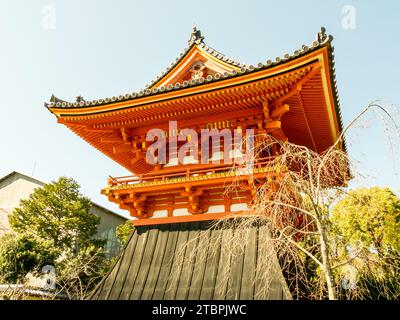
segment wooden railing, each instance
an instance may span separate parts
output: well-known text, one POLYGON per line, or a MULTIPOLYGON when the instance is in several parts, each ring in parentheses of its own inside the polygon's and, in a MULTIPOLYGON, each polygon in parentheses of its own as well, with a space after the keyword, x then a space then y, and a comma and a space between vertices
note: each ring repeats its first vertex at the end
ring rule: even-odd
MULTIPOLYGON (((246 164, 211 164, 207 165, 198 166, 188 165, 184 165, 178 168, 172 169, 166 169, 138 175, 134 176, 108 177, 108 185, 111 186, 124 185, 142 183, 150 181, 157 181, 176 178, 180 178, 184 177, 188 178, 196 176, 208 175, 213 174, 246 168, 246 164)), ((274 158, 275 157, 265 157, 257 160, 253 165, 254 168, 261 168, 270 165, 274 158)))

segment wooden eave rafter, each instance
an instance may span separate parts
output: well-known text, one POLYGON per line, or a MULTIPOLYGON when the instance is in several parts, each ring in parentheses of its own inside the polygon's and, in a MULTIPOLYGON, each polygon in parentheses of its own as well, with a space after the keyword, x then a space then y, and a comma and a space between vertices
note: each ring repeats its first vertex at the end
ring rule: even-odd
POLYGON ((169 119, 173 120, 190 122, 190 118, 199 118, 225 114, 246 109, 246 111, 261 104, 261 100, 265 98, 278 104, 284 101, 302 90, 302 86, 311 78, 317 74, 321 76, 324 93, 324 99, 329 118, 327 126, 331 132, 333 142, 338 135, 338 128, 329 79, 329 69, 327 63, 327 48, 324 47, 298 59, 276 67, 215 82, 159 94, 139 99, 102 106, 87 108, 63 109, 53 110, 58 116, 58 122, 63 123, 80 136, 105 154, 124 166, 131 171, 139 166, 143 168, 138 171, 143 172, 150 169, 141 162, 134 164, 127 160, 130 144, 123 140, 119 130, 124 127, 137 128, 136 134, 140 134, 140 128, 147 129, 153 125, 157 126, 165 122, 169 119), (111 142, 122 144, 119 146, 112 146, 111 142))
MULTIPOLYGON (((332 83, 331 64, 329 45, 325 45, 317 49, 286 62, 264 69, 256 70, 210 82, 205 81, 200 85, 166 91, 129 100, 102 105, 88 107, 68 108, 49 108, 58 118, 58 122, 62 123, 99 150, 133 172, 131 163, 124 164, 127 153, 118 155, 113 154, 116 150, 105 145, 107 139, 114 139, 115 143, 122 143, 119 134, 115 136, 115 130, 123 127, 138 128, 146 128, 165 122, 170 119, 180 121, 188 120, 193 117, 205 117, 235 110, 243 110, 259 104, 263 94, 269 95, 269 99, 277 104, 302 90, 302 84, 307 82, 315 73, 319 74, 322 81, 325 109, 320 112, 327 112, 329 120, 325 126, 331 133, 331 141, 335 141, 339 134, 340 118, 337 109, 334 83, 332 83), (304 74, 290 86, 284 86, 284 77, 306 70, 310 66, 314 69, 304 74), (264 90, 259 90, 261 86, 264 90), (192 108, 187 108, 188 104, 192 108)), ((126 145, 116 148, 120 151, 128 150, 130 146, 126 145)))
MULTIPOLYGON (((339 130, 342 130, 342 123, 340 111, 338 94, 335 76, 334 59, 332 42, 333 38, 331 35, 327 35, 324 26, 318 33, 316 39, 310 46, 304 45, 290 54, 286 54, 282 57, 277 57, 274 61, 268 60, 264 63, 259 63, 255 66, 251 65, 245 65, 229 58, 217 51, 209 47, 203 42, 204 38, 196 27, 194 27, 189 41, 189 45, 169 67, 149 85, 145 89, 140 91, 112 97, 89 101, 85 100, 81 96, 77 97, 75 102, 68 102, 52 95, 50 101, 45 103, 46 108, 48 109, 58 117, 65 115, 69 116, 92 115, 111 111, 115 107, 124 109, 130 106, 139 108, 149 103, 156 101, 160 94, 167 100, 176 98, 180 94, 188 94, 191 88, 193 92, 200 92, 202 88, 206 88, 206 84, 228 83, 224 80, 237 78, 244 79, 244 76, 249 75, 258 74, 262 71, 280 69, 305 60, 312 56, 316 56, 316 53, 324 51, 323 55, 323 59, 318 58, 325 69, 325 74, 322 78, 324 82, 324 91, 330 95, 331 104, 336 120, 336 124, 339 130), (157 83, 168 77, 187 56, 194 47, 196 47, 212 56, 221 63, 227 63, 234 68, 232 72, 218 73, 214 75, 210 75, 205 78, 199 78, 181 83, 171 84, 167 86, 155 87, 157 83), (233 67, 240 68, 240 72, 233 67)), ((332 121, 332 113, 328 116, 332 121)), ((344 142, 343 148, 346 149, 344 142)), ((207 90, 213 88, 207 87, 207 90)))

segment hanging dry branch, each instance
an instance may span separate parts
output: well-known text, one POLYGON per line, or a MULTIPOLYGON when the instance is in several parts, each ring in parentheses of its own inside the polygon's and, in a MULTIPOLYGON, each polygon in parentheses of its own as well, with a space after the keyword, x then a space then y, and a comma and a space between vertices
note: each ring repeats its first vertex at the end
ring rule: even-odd
MULTIPOLYGON (((344 268, 357 260, 366 261, 365 252, 366 248, 360 246, 355 254, 343 260, 339 256, 338 251, 346 249, 347 244, 332 232, 331 209, 347 192, 347 184, 354 172, 350 170, 351 162, 344 146, 344 137, 348 130, 357 124, 367 112, 376 109, 387 120, 386 124, 391 126, 398 137, 400 132, 392 113, 377 102, 373 102, 366 107, 346 128, 331 147, 321 154, 302 146, 277 140, 270 135, 255 136, 256 145, 254 154, 240 170, 244 170, 248 175, 248 182, 256 193, 249 210, 242 215, 229 216, 214 223, 210 230, 229 229, 230 233, 223 233, 224 239, 214 238, 214 241, 208 242, 208 236, 204 233, 183 246, 178 258, 181 273, 183 268, 191 267, 200 260, 214 259, 219 246, 226 262, 223 266, 221 286, 217 289, 223 291, 232 280, 235 257, 244 251, 249 238, 250 227, 256 224, 264 226, 267 232, 258 240, 263 249, 258 257, 256 281, 261 281, 264 291, 268 291, 271 282, 277 274, 270 269, 275 266, 271 261, 278 260, 287 282, 293 298, 330 299, 340 299, 342 289, 337 276, 344 268), (269 165, 275 173, 264 179, 257 179, 252 173, 257 166, 257 159, 272 157, 269 165)), ((368 297, 368 291, 364 285, 346 292, 347 298, 368 297)), ((239 180, 226 185, 227 194, 240 190, 239 180)), ((387 295, 388 287, 377 286, 387 295)), ((172 275, 179 278, 178 272, 172 275)), ((239 170, 235 167, 230 170, 239 170)))

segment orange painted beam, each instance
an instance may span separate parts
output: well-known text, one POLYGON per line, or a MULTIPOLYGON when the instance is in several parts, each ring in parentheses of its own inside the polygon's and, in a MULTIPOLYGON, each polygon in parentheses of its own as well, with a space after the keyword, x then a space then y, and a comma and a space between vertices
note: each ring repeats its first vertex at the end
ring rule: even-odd
POLYGON ((244 215, 244 212, 237 212, 233 213, 229 212, 225 212, 223 213, 218 213, 208 214, 204 213, 202 214, 196 214, 184 216, 175 216, 159 218, 155 218, 141 219, 132 220, 133 226, 144 226, 162 224, 182 223, 184 222, 205 221, 221 219, 230 215, 233 217, 239 215, 244 215))

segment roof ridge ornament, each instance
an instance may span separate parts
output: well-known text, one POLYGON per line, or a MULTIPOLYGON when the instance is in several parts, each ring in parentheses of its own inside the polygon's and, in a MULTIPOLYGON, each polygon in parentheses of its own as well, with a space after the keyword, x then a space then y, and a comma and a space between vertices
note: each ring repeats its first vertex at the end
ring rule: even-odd
POLYGON ((329 38, 327 34, 326 33, 326 28, 322 26, 320 31, 317 34, 316 40, 320 43, 323 43, 329 38))
POLYGON ((193 26, 191 35, 189 40, 188 41, 189 45, 192 45, 194 43, 198 44, 203 43, 204 38, 205 37, 201 35, 201 31, 199 30, 195 24, 193 26))
POLYGON ((76 98, 76 102, 78 103, 87 101, 80 95, 79 94, 76 98))
POLYGON ((65 103, 68 102, 57 97, 53 94, 52 94, 50 98, 49 102, 54 104, 59 103, 65 103))

